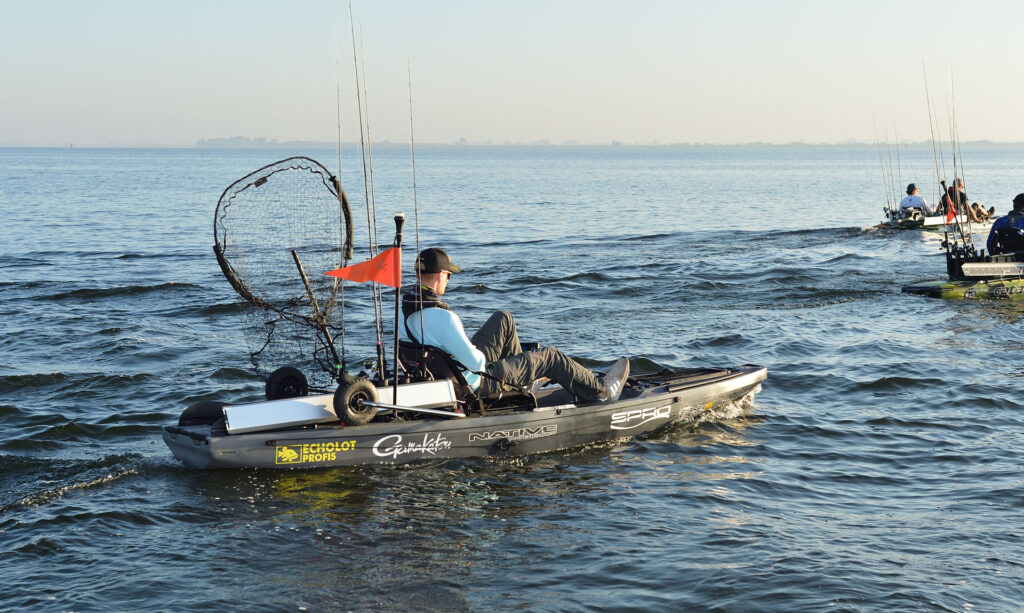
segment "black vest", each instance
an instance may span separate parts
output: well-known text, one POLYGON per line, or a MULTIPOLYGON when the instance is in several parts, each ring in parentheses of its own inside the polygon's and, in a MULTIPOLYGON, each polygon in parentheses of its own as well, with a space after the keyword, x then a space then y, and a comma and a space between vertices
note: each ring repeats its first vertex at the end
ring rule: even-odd
POLYGON ((442 301, 439 295, 432 289, 423 285, 418 285, 417 289, 403 295, 402 300, 402 304, 403 322, 408 338, 417 343, 422 342, 415 338, 408 326, 408 318, 412 315, 423 309, 432 308, 440 308, 451 312, 451 308, 446 303, 442 301))
POLYGON ((403 317, 406 318, 422 309, 431 308, 439 308, 450 311, 451 309, 440 297, 435 291, 428 287, 419 284, 416 290, 404 294, 402 298, 402 309, 403 317))

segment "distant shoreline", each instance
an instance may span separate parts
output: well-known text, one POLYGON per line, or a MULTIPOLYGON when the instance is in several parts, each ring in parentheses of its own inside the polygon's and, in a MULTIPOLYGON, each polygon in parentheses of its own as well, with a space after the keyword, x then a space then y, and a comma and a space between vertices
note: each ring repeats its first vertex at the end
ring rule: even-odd
MULTIPOLYGON (((617 141, 585 144, 573 142, 553 143, 544 141, 532 142, 506 142, 502 143, 460 141, 456 142, 424 142, 416 144, 417 148, 547 148, 555 149, 644 148, 749 148, 754 147, 775 148, 800 147, 845 148, 878 147, 877 143, 853 142, 829 143, 811 143, 801 142, 779 143, 757 142, 739 143, 625 143, 617 141)), ((228 150, 261 149, 305 149, 310 150, 337 149, 337 143, 322 141, 281 141, 239 137, 223 139, 205 139, 189 145, 161 144, 97 144, 37 145, 0 144, 0 148, 47 149, 220 149, 228 150)), ((963 141, 960 146, 1015 147, 1024 146, 1024 142, 1000 142, 985 140, 963 141)), ((381 141, 372 143, 374 148, 385 149, 409 149, 408 142, 381 141)), ((931 141, 899 143, 900 147, 931 147, 931 141)), ((343 142, 343 148, 359 148, 359 142, 343 142)))

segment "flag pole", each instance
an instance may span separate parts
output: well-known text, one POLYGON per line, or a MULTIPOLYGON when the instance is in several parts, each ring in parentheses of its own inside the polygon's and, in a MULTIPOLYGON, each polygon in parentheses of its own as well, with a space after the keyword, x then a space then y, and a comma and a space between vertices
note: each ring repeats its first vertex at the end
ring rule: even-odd
MULTIPOLYGON (((393 404, 398 405, 398 382, 400 365, 399 360, 399 324, 401 313, 401 266, 399 265, 398 270, 398 283, 395 288, 396 293, 395 310, 394 353, 393 366, 394 370, 393 395, 393 404)), ((402 229, 406 217, 402 211, 395 214, 394 220, 396 227, 395 244, 395 248, 399 250, 399 264, 401 258, 402 229)))

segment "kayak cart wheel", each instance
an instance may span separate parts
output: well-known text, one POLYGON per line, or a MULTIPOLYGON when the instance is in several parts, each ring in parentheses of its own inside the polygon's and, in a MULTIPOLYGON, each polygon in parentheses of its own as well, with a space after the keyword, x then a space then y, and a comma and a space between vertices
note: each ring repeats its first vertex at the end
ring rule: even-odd
POLYGON ((349 383, 341 383, 335 393, 333 403, 336 415, 343 424, 350 426, 362 425, 368 423, 375 416, 377 411, 375 407, 364 405, 363 401, 378 402, 376 387, 368 380, 364 378, 357 378, 349 383))
POLYGON ((211 425, 219 419, 223 419, 223 408, 226 403, 213 401, 202 401, 191 405, 184 410, 179 417, 178 426, 211 425))
POLYGON ((294 367, 286 366, 277 369, 271 373, 266 382, 266 397, 269 401, 298 397, 307 396, 309 390, 307 380, 303 373, 294 367))

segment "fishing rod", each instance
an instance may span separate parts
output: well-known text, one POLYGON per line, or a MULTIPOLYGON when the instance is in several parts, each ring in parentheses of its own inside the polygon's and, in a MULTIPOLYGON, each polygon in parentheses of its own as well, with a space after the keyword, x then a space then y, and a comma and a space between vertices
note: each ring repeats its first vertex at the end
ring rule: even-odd
MULTIPOLYGON (((370 208, 372 212, 373 226, 371 230, 374 243, 379 247, 376 220, 375 187, 371 129, 369 109, 369 101, 366 77, 365 56, 365 49, 363 43, 362 27, 361 25, 360 40, 360 58, 362 65, 362 73, 363 95, 366 131, 367 137, 366 141, 369 176, 369 192, 370 208)), ((380 285, 374 283, 372 289, 376 295, 375 303, 377 310, 376 317, 383 322, 383 302, 380 285)))
MULTIPOLYGON (((913 157, 907 149, 908 145, 904 142, 902 146, 903 154, 907 159, 912 182, 916 185, 919 183, 919 176, 917 173, 916 168, 913 162, 913 157)), ((897 151, 901 150, 900 149, 899 139, 897 134, 897 151)), ((900 184, 901 189, 903 188, 902 181, 900 184)))
POLYGON ((369 108, 369 98, 366 78, 365 55, 365 48, 363 42, 362 24, 361 26, 360 39, 360 59, 362 67, 363 107, 365 115, 367 157, 368 161, 369 183, 369 200, 372 213, 373 225, 372 230, 374 243, 377 243, 374 171, 372 148, 372 141, 369 108))
MULTIPOLYGON (((334 27, 335 35, 336 98, 338 158, 336 191, 341 199, 342 189, 340 179, 342 175, 342 130, 341 126, 340 63, 340 44, 339 27, 336 18, 334 27)), ((346 366, 345 333, 345 279, 335 279, 339 283, 341 295, 340 299, 341 307, 340 311, 341 339, 341 358, 340 362, 343 373, 346 366)), ((349 241, 345 254, 346 258, 342 265, 347 264, 347 259, 351 258, 352 245, 349 241)), ((351 229, 351 220, 348 219, 349 229, 351 229)))
POLYGON ((892 205, 894 214, 898 214, 898 191, 894 189, 893 174, 892 170, 893 168, 891 152, 891 147, 889 142, 887 126, 883 126, 883 134, 885 146, 885 154, 888 173, 888 188, 892 196, 892 205))
MULTIPOLYGON (((352 12, 351 0, 349 0, 348 5, 350 20, 350 29, 352 45, 358 116, 359 116, 360 146, 364 184, 364 191, 369 232, 369 252, 372 259, 376 254, 375 236, 372 229, 376 226, 371 216, 370 197, 370 183, 368 175, 363 119, 363 107, 360 86, 358 57, 356 51, 356 40, 354 30, 354 20, 352 12)), ((380 372, 384 372, 386 367, 383 349, 383 343, 380 297, 378 292, 374 289, 373 294, 376 333, 377 339, 377 355, 380 372)))
POLYGON ((884 209, 890 220, 894 220, 893 215, 893 209, 891 201, 888 180, 886 176, 884 161, 880 144, 878 138, 877 123, 874 127, 875 142, 879 157, 880 165, 882 173, 883 187, 885 191, 886 201, 886 206, 884 209))
POLYGON ((966 194, 958 188, 964 184, 961 176, 962 170, 962 160, 957 154, 957 138, 954 112, 951 105, 948 115, 951 153, 953 164, 953 171, 954 177, 952 186, 948 188, 950 200, 955 211, 954 226, 959 233, 961 243, 966 247, 970 240, 970 221, 972 216, 969 205, 966 201, 966 194), (961 208, 961 194, 963 194, 962 211, 961 208))
POLYGON ((410 131, 410 147, 412 170, 412 182, 414 205, 415 229, 415 235, 417 254, 420 249, 419 237, 418 206, 416 172, 415 143, 413 113, 413 101, 411 75, 411 63, 407 57, 409 101, 410 131))
POLYGON ((938 150, 939 160, 942 176, 943 178, 947 175, 944 149, 941 143, 941 137, 940 120, 937 113, 936 115, 935 122, 935 127, 938 143, 938 150))
MULTIPOLYGON (((926 95, 926 101, 929 117, 929 126, 933 155, 933 164, 936 173, 937 183, 942 188, 937 201, 940 211, 944 208, 947 222, 944 226, 944 239, 942 243, 947 251, 947 261, 952 251, 956 249, 958 229, 962 241, 963 231, 959 224, 961 219, 957 212, 956 204, 950 194, 945 181, 942 177, 945 173, 945 161, 941 145, 941 130, 939 129, 937 116, 934 112, 928 84, 927 74, 923 60, 922 62, 922 72, 926 95), (950 226, 953 226, 953 244, 950 243, 950 226), (951 219, 953 223, 949 223, 951 219)), ((956 174, 956 164, 954 158, 954 179, 956 174)))
POLYGON ((337 125, 337 134, 338 172, 338 176, 341 177, 342 163, 342 144, 341 111, 340 80, 341 80, 340 71, 340 44, 337 29, 338 26, 336 21, 335 26, 335 52, 336 84, 336 103, 337 125))
MULTIPOLYGON (((926 94, 926 101, 928 110, 930 135, 933 154, 933 162, 936 174, 937 183, 941 181, 941 176, 939 172, 938 158, 938 154, 936 146, 936 139, 935 130, 933 122, 933 116, 932 107, 924 61, 922 59, 922 69, 926 94)), ((933 199, 933 202, 941 203, 941 199, 933 199)))
MULTIPOLYGON (((966 173, 963 162, 962 147, 961 149, 962 142, 959 135, 959 129, 956 117, 955 88, 952 69, 950 72, 950 88, 951 104, 953 123, 953 129, 955 136, 956 150, 960 160, 960 174, 964 187, 966 186, 966 173)), ((976 214, 967 197, 966 192, 964 192, 965 207, 969 220, 973 220, 976 214)), ((973 229, 969 221, 967 223, 967 235, 973 247, 973 229)))
MULTIPOLYGON (((894 124, 894 134, 897 165, 897 176, 898 180, 896 184, 897 189, 902 189, 903 184, 900 151, 900 143, 898 135, 898 131, 894 124)), ((898 196, 899 191, 895 192, 898 196)))
POLYGON ((883 134, 885 146, 885 154, 887 166, 888 187, 892 196, 892 213, 895 218, 899 218, 899 205, 901 198, 899 194, 901 193, 900 183, 902 182, 901 172, 899 170, 899 158, 898 141, 896 147, 896 161, 897 175, 893 171, 893 146, 890 142, 888 134, 888 126, 883 126, 883 134))
MULTIPOLYGON (((409 98, 410 136, 410 146, 412 173, 412 182, 414 206, 415 237, 417 258, 420 251, 419 219, 418 210, 418 203, 416 173, 415 145, 413 111, 413 100, 411 76, 411 62, 407 56, 407 66, 409 98)), ((423 316, 422 299, 420 299, 420 308, 418 310, 420 322, 421 339, 424 331, 423 316)), ((418 277, 417 276, 417 297, 420 293, 418 277)))
MULTIPOLYGON (((946 213, 949 215, 949 210, 952 199, 947 198, 948 194, 943 177, 946 175, 945 160, 943 149, 941 145, 941 131, 939 127, 939 119, 936 112, 933 119, 930 94, 928 92, 927 76, 925 75, 926 96, 928 94, 930 125, 930 130, 934 125, 933 146, 933 157, 937 152, 938 158, 936 164, 936 171, 939 179, 939 183, 943 188, 940 196, 940 200, 947 209, 946 213)), ((951 215, 956 215, 955 206, 951 215)))
MULTIPOLYGON (((929 125, 932 139, 933 159, 939 184, 942 190, 938 200, 945 209, 947 219, 944 244, 949 245, 949 227, 952 225, 954 244, 958 241, 958 233, 960 242, 964 240, 964 234, 962 226, 962 218, 957 209, 957 204, 954 200, 955 192, 951 195, 950 190, 955 188, 947 187, 945 180, 941 177, 946 174, 945 159, 941 142, 941 132, 937 115, 933 113, 932 103, 928 86, 927 75, 922 61, 922 65, 929 115, 929 125)), ((955 154, 955 148, 953 148, 953 164, 954 186, 956 182, 958 165, 955 154)), ((947 117, 948 124, 952 124, 951 118, 947 117)))

